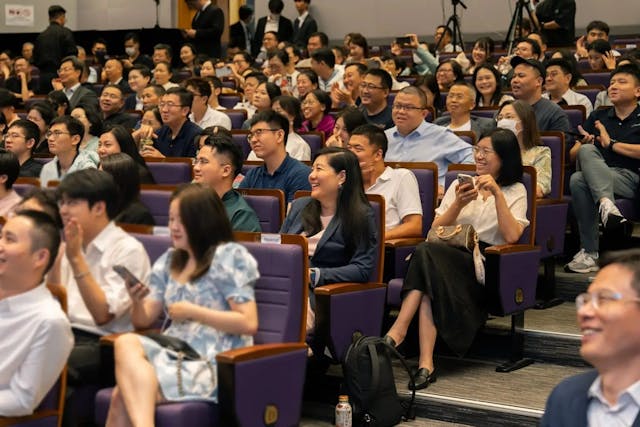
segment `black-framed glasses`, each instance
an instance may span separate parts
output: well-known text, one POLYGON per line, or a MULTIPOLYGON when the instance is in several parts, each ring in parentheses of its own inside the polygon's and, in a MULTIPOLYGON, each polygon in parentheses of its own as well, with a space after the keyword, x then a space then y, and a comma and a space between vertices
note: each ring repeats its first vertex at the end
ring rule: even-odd
POLYGON ((265 132, 275 132, 280 130, 282 129, 268 128, 265 128, 261 129, 257 129, 254 131, 252 131, 247 134, 247 140, 250 141, 255 137, 259 139, 265 132))
POLYGON ((57 130, 53 131, 47 131, 45 135, 47 139, 48 138, 57 138, 61 136, 62 135, 71 135, 70 132, 60 131, 61 130, 57 130))
POLYGON ((633 302, 640 303, 640 298, 637 297, 633 298, 625 298, 621 293, 612 291, 607 289, 603 289, 601 290, 580 294, 575 298, 576 309, 579 310, 588 303, 592 304, 593 308, 597 310, 604 307, 611 302, 633 302))
POLYGON ((371 83, 360 83, 359 86, 361 90, 367 89, 370 90, 378 89, 380 90, 384 89, 384 87, 375 85, 371 83))
POLYGON ((167 102, 167 103, 162 102, 158 104, 158 108, 161 109, 166 108, 164 107, 171 109, 176 107, 181 108, 185 106, 179 104, 175 104, 171 102, 167 102))

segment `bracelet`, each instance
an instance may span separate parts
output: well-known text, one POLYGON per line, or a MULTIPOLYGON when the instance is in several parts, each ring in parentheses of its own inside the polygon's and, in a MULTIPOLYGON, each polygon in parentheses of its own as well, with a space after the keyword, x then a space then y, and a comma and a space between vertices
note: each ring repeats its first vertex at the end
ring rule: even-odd
POLYGON ((90 274, 90 271, 86 271, 73 276, 76 281, 90 274))
POLYGON ((614 143, 615 145, 618 141, 614 139, 610 139, 610 143, 608 147, 609 150, 613 152, 614 143))

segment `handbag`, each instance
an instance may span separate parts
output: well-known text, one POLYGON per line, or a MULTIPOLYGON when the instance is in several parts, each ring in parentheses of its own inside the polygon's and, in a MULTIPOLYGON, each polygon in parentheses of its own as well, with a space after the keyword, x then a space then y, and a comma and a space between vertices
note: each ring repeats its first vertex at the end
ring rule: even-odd
POLYGON ((483 285, 485 284, 485 272, 484 257, 480 251, 478 235, 472 225, 468 224, 458 224, 450 226, 439 226, 435 228, 431 228, 427 235, 426 242, 443 244, 455 247, 466 251, 472 253, 474 264, 474 270, 477 282, 483 285))

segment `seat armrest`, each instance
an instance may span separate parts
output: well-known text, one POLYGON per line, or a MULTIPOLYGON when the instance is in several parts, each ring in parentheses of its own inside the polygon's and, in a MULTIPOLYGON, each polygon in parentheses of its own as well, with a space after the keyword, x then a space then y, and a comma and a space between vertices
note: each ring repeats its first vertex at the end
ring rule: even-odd
POLYGON ((566 200, 550 198, 546 198, 542 199, 537 199, 536 202, 536 206, 538 207, 543 206, 556 205, 561 204, 565 204, 569 203, 566 200))
POLYGON ((387 285, 383 283, 376 283, 372 282, 366 283, 349 283, 338 283, 316 287, 314 290, 314 294, 318 296, 328 296, 335 295, 352 292, 363 291, 374 289, 383 288, 387 285))
POLYGON ((538 246, 526 244, 506 244, 504 245, 499 245, 487 247, 485 251, 485 254, 499 255, 503 254, 523 252, 539 250, 538 246))
POLYGON ((415 246, 425 241, 425 239, 421 237, 414 238, 404 238, 385 240, 385 248, 392 248, 410 246, 415 246))
POLYGON ((296 351, 307 347, 306 343, 277 343, 273 344, 263 344, 230 350, 220 353, 216 357, 216 361, 219 363, 234 364, 251 360, 255 360, 265 357, 278 355, 292 351, 296 351))
POLYGON ((31 425, 32 421, 35 426, 38 420, 41 420, 45 418, 57 416, 62 416, 56 410, 50 409, 44 409, 42 410, 36 410, 33 414, 24 416, 16 417, 0 417, 0 427, 14 427, 18 425, 31 425))

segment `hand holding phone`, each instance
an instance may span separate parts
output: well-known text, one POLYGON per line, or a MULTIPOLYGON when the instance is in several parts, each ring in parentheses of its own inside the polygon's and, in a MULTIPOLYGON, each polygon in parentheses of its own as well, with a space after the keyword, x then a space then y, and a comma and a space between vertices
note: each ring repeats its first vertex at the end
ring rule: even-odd
POLYGON ((144 284, 123 265, 114 265, 113 270, 124 280, 129 292, 133 299, 141 299, 145 297, 149 292, 149 288, 144 284))
POLYGON ((405 46, 411 44, 411 37, 407 36, 402 36, 404 37, 397 37, 396 39, 396 43, 401 46, 405 46))
POLYGON ((474 186, 473 177, 467 174, 463 174, 461 173, 457 175, 458 183, 459 181, 459 186, 461 186, 465 184, 469 184, 473 187, 474 186))

